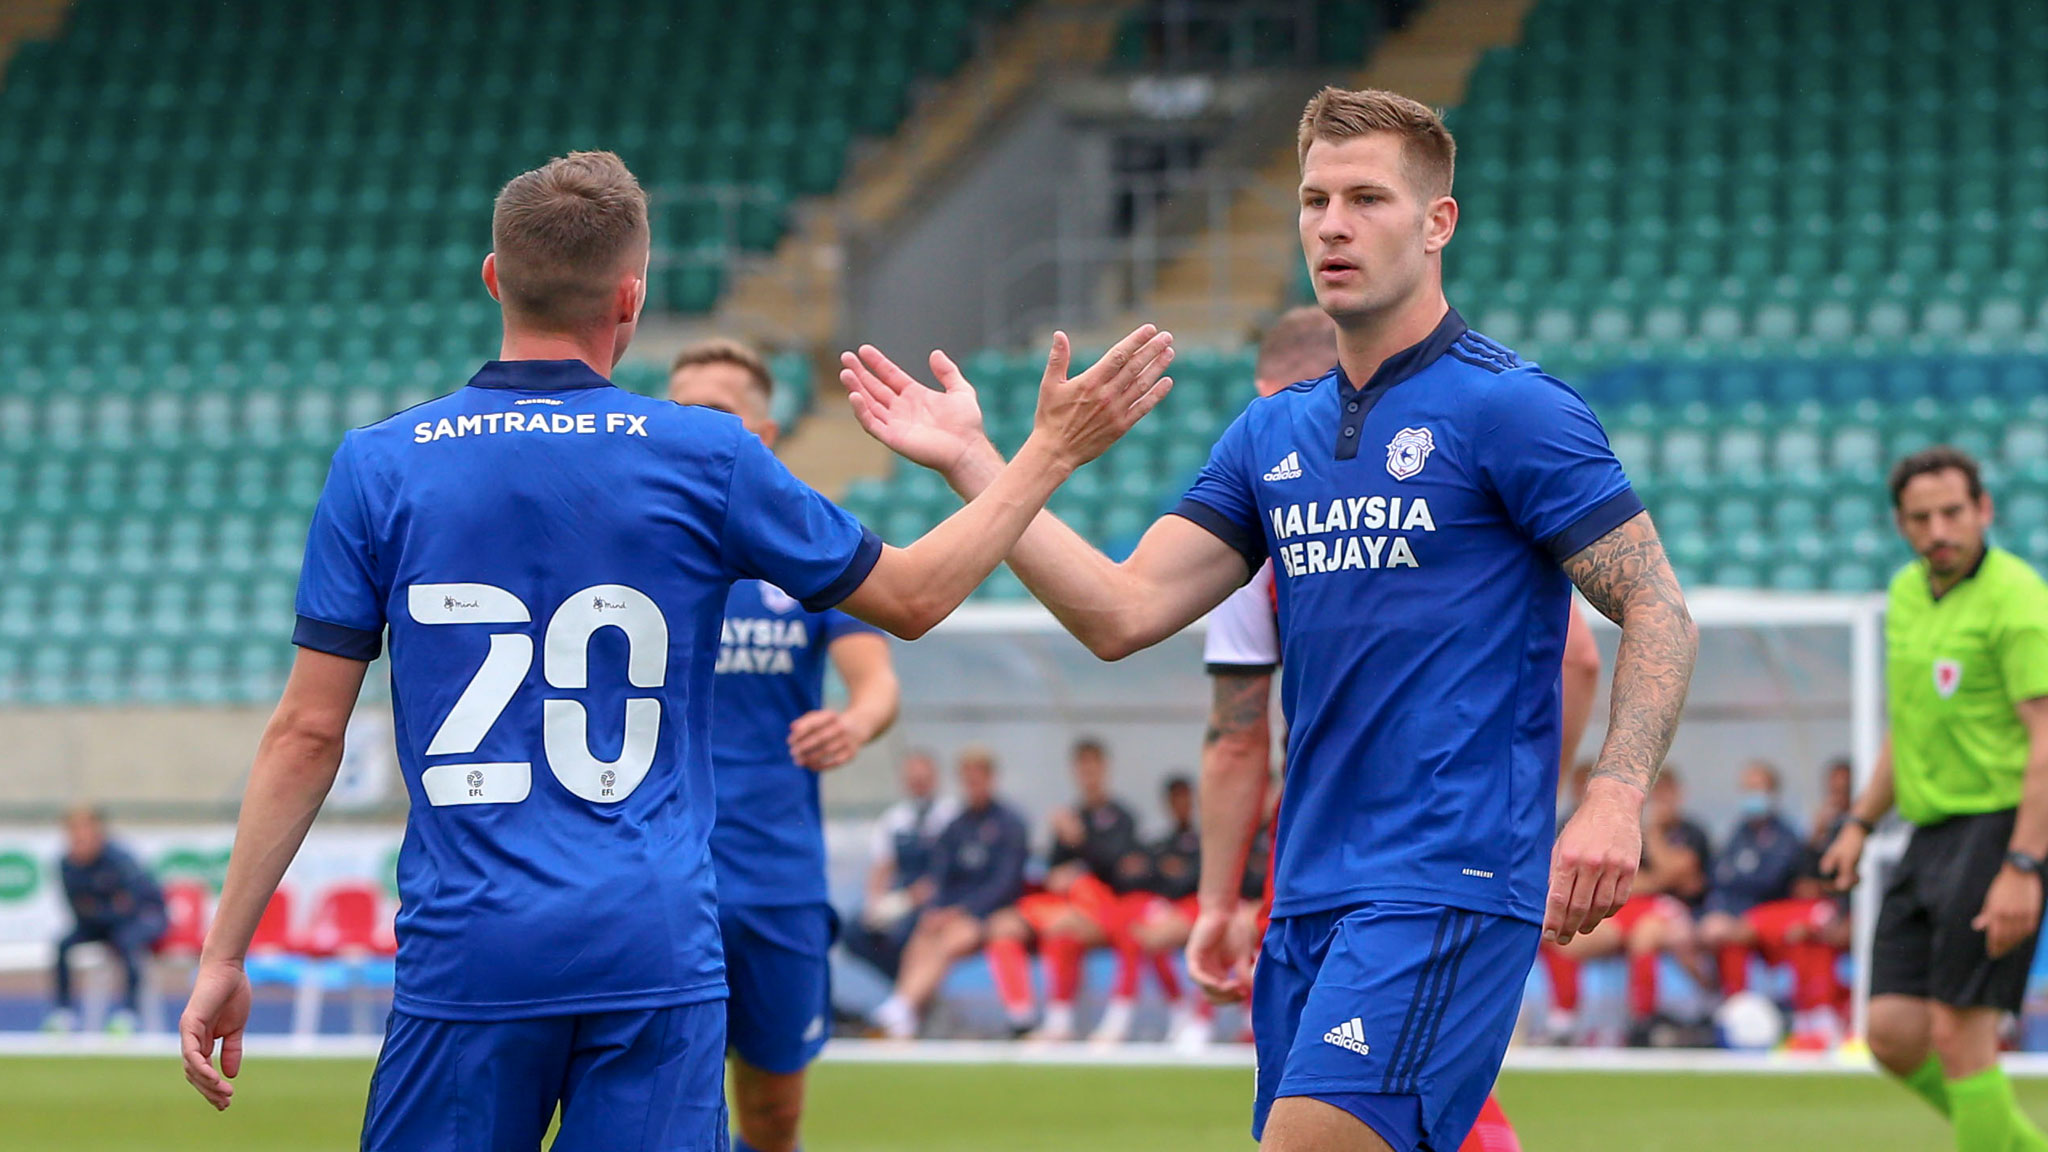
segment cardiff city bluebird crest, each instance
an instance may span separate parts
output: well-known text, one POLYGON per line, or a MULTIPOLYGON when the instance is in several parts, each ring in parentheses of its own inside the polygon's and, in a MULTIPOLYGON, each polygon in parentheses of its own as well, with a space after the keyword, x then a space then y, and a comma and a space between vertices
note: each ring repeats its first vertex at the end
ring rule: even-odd
POLYGON ((1434 447, 1432 433, 1426 428, 1402 428, 1388 444, 1386 468, 1396 480, 1405 480, 1419 473, 1434 447))

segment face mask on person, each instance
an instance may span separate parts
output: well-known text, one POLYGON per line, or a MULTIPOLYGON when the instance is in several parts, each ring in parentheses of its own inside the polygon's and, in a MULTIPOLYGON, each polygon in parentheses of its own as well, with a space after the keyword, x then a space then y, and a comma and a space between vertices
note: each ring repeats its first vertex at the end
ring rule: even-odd
POLYGON ((1744 819, 1753 819, 1771 815, 1775 809, 1775 798, 1770 792, 1754 791, 1743 791, 1739 798, 1739 810, 1744 819))

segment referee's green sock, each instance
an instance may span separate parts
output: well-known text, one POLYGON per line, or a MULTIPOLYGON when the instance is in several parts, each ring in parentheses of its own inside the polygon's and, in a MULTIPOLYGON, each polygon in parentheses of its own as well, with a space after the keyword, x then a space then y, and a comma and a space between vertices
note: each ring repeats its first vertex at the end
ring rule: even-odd
POLYGON ((1900 1078, 1903 1085, 1923 1099, 1943 1117, 1949 1117, 1951 1113, 1949 1089, 1937 1056, 1929 1055, 1922 1065, 1910 1073, 1900 1078))
POLYGON ((1958 1152, 2048 1152, 2048 1141, 2019 1109, 2009 1081, 2001 1067, 1995 1065, 1977 1074, 1947 1083, 1958 1152))

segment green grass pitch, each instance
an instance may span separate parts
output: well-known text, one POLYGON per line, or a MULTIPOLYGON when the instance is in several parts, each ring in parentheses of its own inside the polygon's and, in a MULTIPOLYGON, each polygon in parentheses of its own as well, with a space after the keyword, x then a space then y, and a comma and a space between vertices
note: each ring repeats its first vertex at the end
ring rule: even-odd
MULTIPOLYGON (((815 1069, 806 1147, 814 1152, 1122 1152, 1133 1149, 1245 1152, 1250 1074, 1237 1069, 853 1064, 828 1062, 815 1069)), ((1875 1076, 1510 1072, 1498 1089, 1530 1152, 1599 1148, 1649 1152, 1774 1152, 1927 1150, 1949 1148, 1948 1132, 1923 1105, 1875 1076)), ((173 1059, 23 1058, 0 1059, 0 1144, 16 1152, 337 1150, 354 1149, 370 1065, 353 1060, 250 1059, 233 1109, 217 1116, 185 1085, 173 1059)), ((2048 1117, 2048 1081, 2021 1081, 2020 1096, 2037 1118, 2048 1117)))

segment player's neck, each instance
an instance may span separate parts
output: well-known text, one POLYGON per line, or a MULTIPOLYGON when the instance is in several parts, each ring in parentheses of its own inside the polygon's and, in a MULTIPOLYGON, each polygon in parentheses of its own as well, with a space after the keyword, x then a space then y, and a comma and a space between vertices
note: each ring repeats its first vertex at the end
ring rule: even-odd
POLYGON ((1938 600, 1955 587, 1978 571, 1982 564, 1988 551, 1988 544, 1982 544, 1967 563, 1947 575, 1940 574, 1930 571, 1928 576, 1931 595, 1938 600))
POLYGON ((1349 317, 1338 321, 1339 364, 1353 387, 1363 387, 1386 360, 1426 339, 1442 320, 1449 307, 1439 285, 1432 282, 1408 300, 1388 310, 1370 315, 1349 317))
POLYGON ((581 360, 606 379, 611 378, 613 359, 612 333, 607 331, 601 337, 596 333, 573 335, 555 333, 514 331, 508 329, 504 335, 499 356, 500 361, 581 360))

